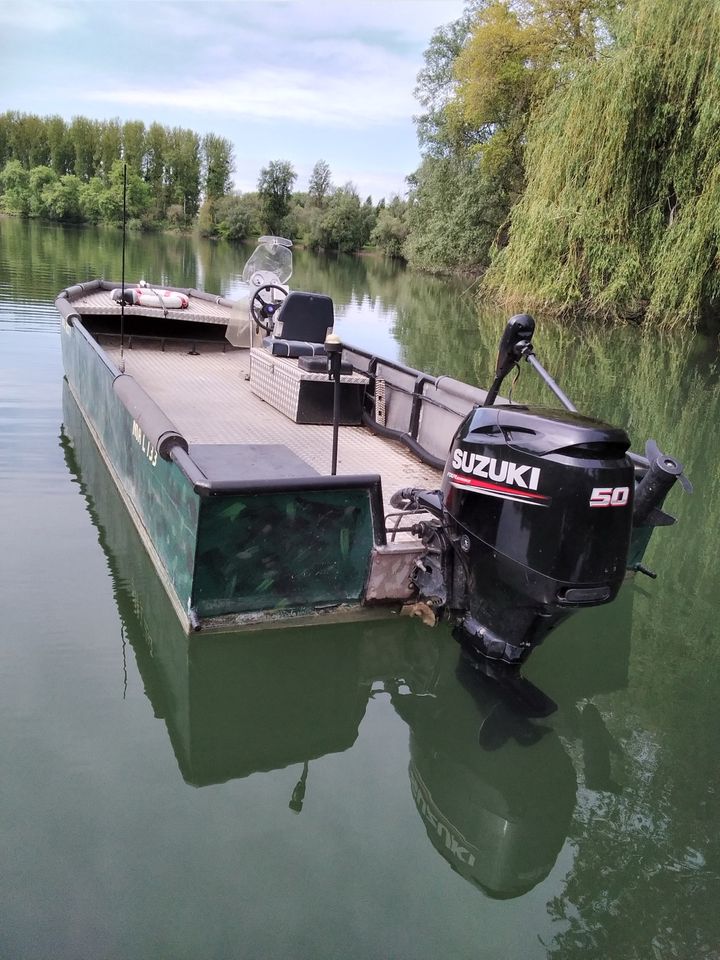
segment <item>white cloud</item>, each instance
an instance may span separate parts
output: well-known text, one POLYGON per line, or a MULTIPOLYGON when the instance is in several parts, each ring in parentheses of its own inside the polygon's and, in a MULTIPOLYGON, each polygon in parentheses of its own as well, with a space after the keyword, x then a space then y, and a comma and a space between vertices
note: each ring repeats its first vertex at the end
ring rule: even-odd
POLYGON ((388 124, 409 118, 416 109, 412 94, 412 79, 400 65, 386 61, 387 69, 379 74, 371 70, 357 70, 346 75, 328 74, 297 68, 250 69, 240 76, 180 86, 176 84, 164 87, 159 85, 114 87, 93 91, 77 91, 78 98, 90 101, 139 107, 165 107, 263 120, 289 120, 317 125, 359 128, 388 124))
MULTIPOLYGON (((431 0, 397 0, 393 3, 367 1, 358 3, 267 2, 263 3, 143 3, 143 26, 134 43, 136 55, 142 50, 142 79, 128 85, 124 78, 107 77, 104 86, 86 87, 77 97, 95 102, 140 107, 166 107, 263 120, 289 119, 315 125, 363 128, 409 118, 417 108, 412 94, 421 62, 421 51, 433 28, 461 10, 458 0, 442 3, 431 0), (162 48, 170 59, 156 56, 158 31, 163 31, 162 48)), ((110 7, 119 29, 135 5, 120 8, 114 2, 110 7)))
POLYGON ((82 58, 81 84, 63 90, 64 100, 133 107, 163 107, 262 120, 290 119, 314 125, 364 128, 410 118, 417 108, 412 94, 423 50, 433 29, 460 13, 462 0, 359 0, 355 2, 288 0, 205 2, 175 0, 140 2, 109 0, 103 3, 33 0, 14 5, 0 0, 0 18, 7 22, 9 34, 59 30, 73 22, 88 37, 101 25, 111 51, 112 38, 126 34, 133 41, 123 58, 100 56, 97 47, 82 58))

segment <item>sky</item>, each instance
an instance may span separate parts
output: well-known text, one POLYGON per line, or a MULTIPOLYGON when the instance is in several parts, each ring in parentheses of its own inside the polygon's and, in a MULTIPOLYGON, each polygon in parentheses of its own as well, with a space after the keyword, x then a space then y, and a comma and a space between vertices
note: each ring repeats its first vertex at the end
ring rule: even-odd
POLYGON ((316 160, 328 161, 335 185, 354 182, 363 198, 371 194, 374 200, 406 191, 405 177, 416 169, 420 160, 413 117, 420 109, 412 93, 433 30, 461 15, 464 0, 253 0, 143 2, 131 0, 0 0, 0 110, 73 117, 136 119, 217 134, 231 140, 235 154, 235 187, 243 192, 255 189, 260 169, 271 160, 290 160, 298 175, 296 189, 303 190, 316 160))

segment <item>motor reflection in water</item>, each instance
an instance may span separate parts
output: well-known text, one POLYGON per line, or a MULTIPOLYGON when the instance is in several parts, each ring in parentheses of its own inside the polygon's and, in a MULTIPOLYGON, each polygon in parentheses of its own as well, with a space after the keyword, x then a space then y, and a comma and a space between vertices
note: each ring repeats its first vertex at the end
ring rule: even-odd
MULTIPOLYGON (((74 401, 64 383, 64 426, 61 438, 70 471, 77 477, 107 558, 121 620, 156 716, 165 721, 181 774, 186 782, 199 787, 300 764, 302 772, 287 804, 297 814, 312 798, 312 760, 352 748, 371 696, 383 689, 410 732, 409 784, 415 804, 432 846, 458 874, 493 897, 518 897, 548 876, 564 843, 576 801, 577 778, 572 756, 584 754, 584 783, 588 789, 620 789, 611 779, 609 757, 614 745, 595 706, 586 700, 596 692, 625 684, 631 601, 621 599, 607 609, 613 620, 603 624, 594 611, 598 636, 571 682, 549 675, 546 684, 561 706, 549 717, 548 700, 532 688, 502 683, 481 673, 443 629, 429 630, 409 619, 260 631, 231 635, 185 635, 74 401), (594 661, 596 645, 605 655, 594 661)), ((555 642, 573 648, 569 630, 555 642)))
POLYGON ((521 705, 505 689, 478 676, 472 666, 450 646, 444 644, 430 696, 417 695, 412 689, 393 691, 392 702, 410 728, 410 780, 412 793, 431 842, 458 873, 496 898, 517 896, 532 888, 549 873, 564 842, 575 801, 576 781, 574 768, 555 730, 523 713, 521 705))

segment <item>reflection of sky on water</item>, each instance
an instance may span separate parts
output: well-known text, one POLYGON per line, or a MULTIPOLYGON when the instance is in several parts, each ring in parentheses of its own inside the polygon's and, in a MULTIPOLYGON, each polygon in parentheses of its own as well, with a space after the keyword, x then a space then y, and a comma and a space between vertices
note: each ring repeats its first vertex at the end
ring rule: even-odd
POLYGON ((397 320, 397 311, 393 308, 386 308, 379 297, 372 299, 366 295, 359 299, 353 291, 350 301, 346 305, 335 304, 336 330, 344 342, 375 352, 389 359, 401 360, 401 348, 394 337, 395 324, 397 320))
POLYGON ((20 332, 21 312, 15 313, 11 303, 10 316, 16 316, 18 326, 5 328, 2 306, 0 302, 0 344, 3 350, 0 365, 0 485, 18 483, 17 489, 5 488, 4 508, 34 514, 38 493, 53 492, 57 462, 57 423, 56 402, 62 370, 58 335, 44 322, 42 308, 26 332, 20 332), (27 494, 27 502, 21 499, 27 494))
POLYGON ((56 308, 52 302, 41 302, 37 300, 29 300, 13 299, 9 285, 0 284, 0 332, 5 333, 10 331, 24 333, 54 331, 59 330, 60 322, 56 308))

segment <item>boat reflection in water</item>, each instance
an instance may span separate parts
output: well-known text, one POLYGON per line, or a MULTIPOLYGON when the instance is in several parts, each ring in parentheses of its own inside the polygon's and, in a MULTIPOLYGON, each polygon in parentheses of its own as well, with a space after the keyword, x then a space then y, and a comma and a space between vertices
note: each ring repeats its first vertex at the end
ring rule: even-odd
MULTIPOLYGON (((301 776, 288 801, 291 809, 301 813, 313 759, 352 748, 372 693, 384 690, 410 732, 409 787, 431 844, 457 873, 493 897, 517 897, 548 876, 565 841, 576 799, 576 772, 567 747, 593 727, 583 721, 584 711, 594 711, 603 731, 602 719, 591 703, 576 709, 577 699, 591 695, 590 684, 605 674, 594 667, 586 672, 586 689, 555 688, 561 707, 550 719, 519 691, 482 675, 443 628, 430 631, 405 618, 318 627, 253 631, 238 635, 185 634, 71 395, 65 383, 63 437, 69 469, 78 479, 111 571, 119 613, 156 716, 165 721, 182 776, 189 785, 202 786, 301 764, 301 776)), ((605 789, 602 760, 595 762, 597 789, 605 789)), ((619 602, 606 609, 617 619, 625 604, 619 602)), ((611 686, 623 681, 623 667, 611 686)))

